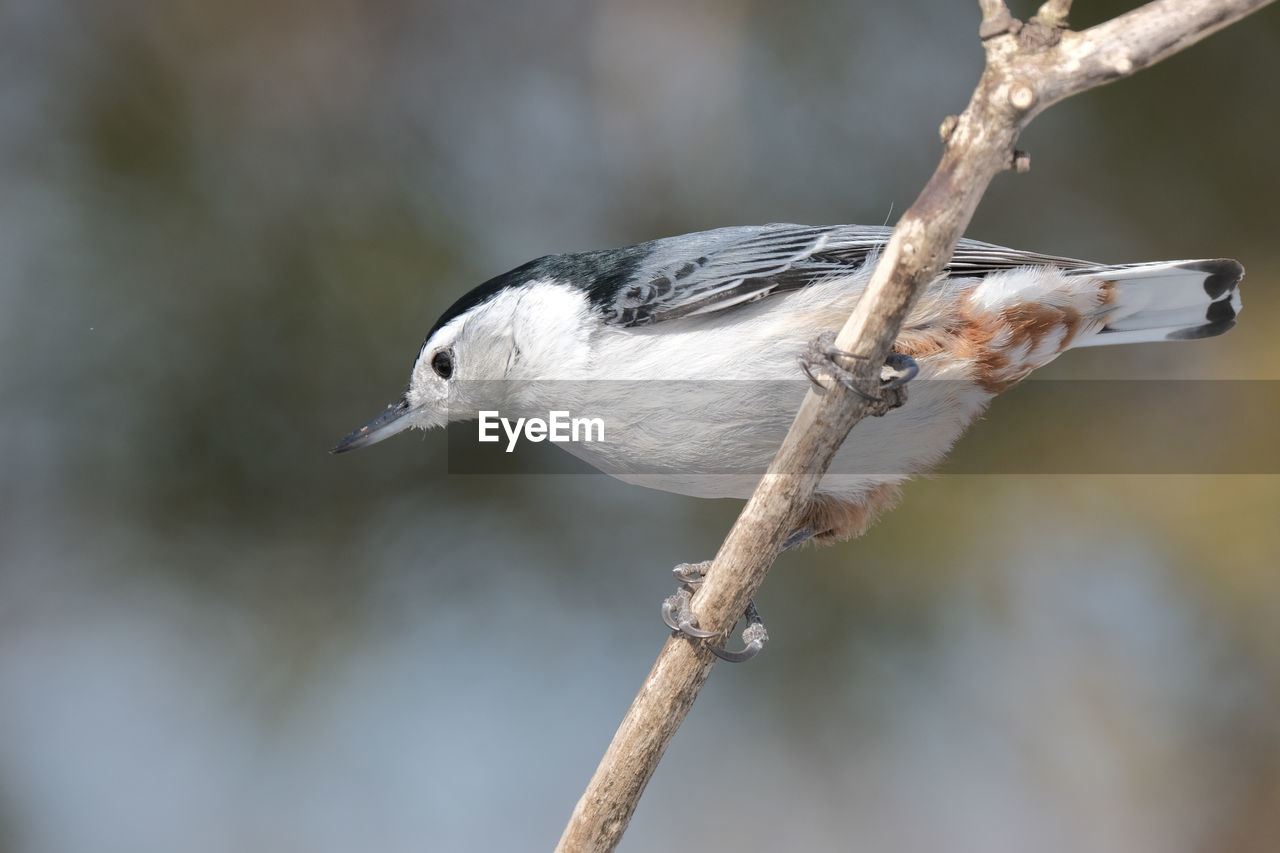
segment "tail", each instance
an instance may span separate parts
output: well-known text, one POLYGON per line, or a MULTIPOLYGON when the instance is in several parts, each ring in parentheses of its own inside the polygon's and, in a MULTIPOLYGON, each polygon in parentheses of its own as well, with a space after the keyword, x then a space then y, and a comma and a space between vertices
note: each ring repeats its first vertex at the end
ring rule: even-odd
POLYGON ((1085 336, 1072 346, 1090 346, 1204 338, 1221 334, 1234 326, 1241 302, 1237 287, 1244 274, 1244 266, 1232 259, 1177 261, 1094 267, 1065 271, 1068 276, 1085 276, 1111 283, 1113 296, 1104 308, 1108 319, 1098 334, 1085 336))

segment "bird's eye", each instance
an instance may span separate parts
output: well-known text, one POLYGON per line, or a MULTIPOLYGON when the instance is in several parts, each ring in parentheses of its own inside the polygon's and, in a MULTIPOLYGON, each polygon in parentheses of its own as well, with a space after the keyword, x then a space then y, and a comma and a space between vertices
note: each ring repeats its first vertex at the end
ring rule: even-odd
POLYGON ((440 377, 447 380, 453 375, 454 367, 453 357, 451 351, 447 350, 441 350, 434 355, 431 360, 431 366, 435 373, 440 377))

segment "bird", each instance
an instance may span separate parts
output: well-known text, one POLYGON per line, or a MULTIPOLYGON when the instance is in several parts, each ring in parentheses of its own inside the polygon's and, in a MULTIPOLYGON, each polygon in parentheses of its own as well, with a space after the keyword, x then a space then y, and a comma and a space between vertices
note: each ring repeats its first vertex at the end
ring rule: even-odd
MULTIPOLYGON (((808 388, 847 380, 849 363, 831 341, 863 293, 892 229, 879 226, 772 224, 718 228, 611 249, 544 256, 490 279, 459 298, 437 319, 420 347, 405 392, 381 413, 339 441, 333 453, 363 448, 410 428, 430 429, 496 412, 527 422, 539 413, 572 412, 603 421, 602 441, 566 441, 560 446, 607 474, 635 484, 696 497, 749 498, 780 445, 808 388)), ((926 286, 902 326, 881 376, 886 393, 910 382, 905 401, 880 417, 862 420, 843 442, 786 544, 830 544, 862 534, 877 516, 897 503, 903 482, 933 469, 994 398, 1071 348, 1198 339, 1221 334, 1236 325, 1244 267, 1226 258, 1109 265, 1010 248, 961 238, 943 271, 926 286)), ((677 567, 684 598, 663 604, 666 622, 691 637, 705 637, 687 610, 688 594, 705 563, 677 567)))

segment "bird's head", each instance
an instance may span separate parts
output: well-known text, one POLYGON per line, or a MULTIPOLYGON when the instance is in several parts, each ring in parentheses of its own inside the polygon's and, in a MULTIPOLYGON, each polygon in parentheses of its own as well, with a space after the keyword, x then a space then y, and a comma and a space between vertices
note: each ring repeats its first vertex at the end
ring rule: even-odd
POLYGON ((540 259, 480 285, 453 304, 433 326, 419 352, 404 394, 369 422, 349 434, 332 449, 335 454, 371 445, 409 428, 428 429, 445 426, 449 421, 474 419, 481 408, 500 408, 522 385, 533 380, 568 378, 585 362, 590 305, 585 293, 571 282, 546 276, 541 268, 549 259, 540 259))

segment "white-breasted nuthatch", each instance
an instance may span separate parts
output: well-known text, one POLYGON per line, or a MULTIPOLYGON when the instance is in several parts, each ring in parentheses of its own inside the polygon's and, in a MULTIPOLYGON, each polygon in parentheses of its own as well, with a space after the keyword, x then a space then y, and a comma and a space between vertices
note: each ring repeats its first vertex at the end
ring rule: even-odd
MULTIPOLYGON (((626 248, 542 257, 490 280, 456 301, 429 330, 402 398, 335 446, 336 453, 369 445, 411 427, 433 428, 489 410, 525 414, 569 409, 606 419, 605 441, 564 446, 601 470, 631 482, 694 496, 748 498, 774 455, 808 387, 797 365, 816 383, 844 376, 840 353, 813 341, 844 322, 866 286, 877 252, 890 236, 886 227, 774 225, 725 228, 646 242, 626 248)), ((935 465, 995 396, 1071 347, 1209 337, 1233 327, 1240 304, 1237 289, 1244 268, 1228 258, 1109 266, 962 240, 941 276, 927 287, 899 333, 887 382, 897 382, 919 370, 906 403, 883 417, 861 421, 840 449, 790 541, 832 542, 860 534, 896 498, 900 482, 935 465)), ((667 621, 695 636, 702 636, 687 616, 667 621)))

